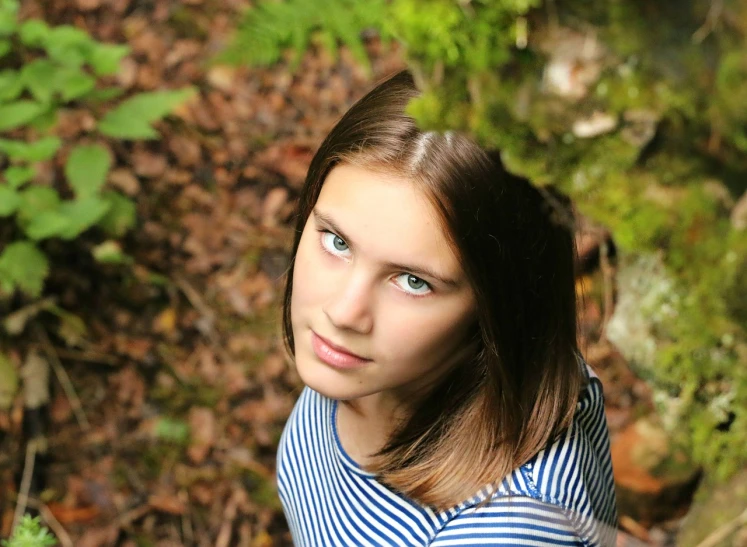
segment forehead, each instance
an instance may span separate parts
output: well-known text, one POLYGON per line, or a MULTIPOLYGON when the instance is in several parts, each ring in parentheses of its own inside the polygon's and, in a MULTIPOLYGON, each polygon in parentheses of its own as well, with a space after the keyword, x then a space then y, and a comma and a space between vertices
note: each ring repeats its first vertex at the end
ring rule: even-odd
POLYGON ((327 176, 318 199, 315 209, 331 217, 352 241, 357 250, 376 260, 428 265, 440 269, 443 273, 455 275, 459 270, 459 263, 450 246, 438 213, 417 181, 356 166, 343 164, 335 167, 327 176))

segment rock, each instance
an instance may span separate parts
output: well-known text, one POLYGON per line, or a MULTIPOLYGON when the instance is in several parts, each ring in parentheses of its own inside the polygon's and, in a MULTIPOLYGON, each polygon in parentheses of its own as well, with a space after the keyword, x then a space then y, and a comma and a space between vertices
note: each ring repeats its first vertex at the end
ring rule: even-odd
POLYGON ((600 77, 603 65, 603 60, 606 50, 593 33, 582 33, 569 28, 558 27, 539 40, 540 49, 548 54, 550 58, 543 75, 543 84, 546 90, 556 95, 573 100, 581 99, 588 94, 588 90, 600 77))
POLYGON ((657 351, 669 341, 656 336, 657 329, 677 317, 680 303, 683 298, 673 278, 666 268, 660 256, 655 254, 623 256, 616 277, 618 297, 614 312, 607 326, 606 336, 614 344, 636 372, 645 379, 651 378, 657 359, 657 351))
POLYGON ((668 520, 683 514, 687 510, 700 477, 700 469, 654 419, 644 418, 630 425, 617 435, 612 444, 612 458, 617 492, 618 510, 621 516, 625 516, 646 527, 668 520))
POLYGON ((709 479, 699 488, 692 506, 684 520, 678 536, 676 545, 683 547, 707 546, 712 547, 743 547, 747 538, 747 468, 725 482, 718 484, 709 479))
POLYGON ((735 230, 741 231, 747 228, 747 193, 745 191, 732 210, 730 218, 731 223, 735 230))
POLYGON ((642 148, 650 142, 656 134, 656 130, 660 119, 660 115, 653 111, 644 109, 632 109, 626 111, 623 116, 624 126, 621 132, 621 137, 630 144, 639 148, 642 148))
POLYGON ((573 134, 579 138, 592 138, 612 131, 618 126, 618 118, 612 114, 595 111, 592 115, 587 118, 577 120, 573 123, 572 130, 573 134))

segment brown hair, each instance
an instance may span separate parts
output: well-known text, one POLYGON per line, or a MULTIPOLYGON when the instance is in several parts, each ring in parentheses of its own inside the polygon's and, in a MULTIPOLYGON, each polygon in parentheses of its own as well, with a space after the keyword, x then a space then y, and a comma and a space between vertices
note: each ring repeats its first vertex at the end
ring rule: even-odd
MULTIPOLYGON (((299 200, 293 258, 297 251, 303 229, 330 170, 338 163, 347 163, 406 177, 421 185, 440 214, 443 227, 473 289, 478 305, 476 326, 470 342, 471 358, 455 368, 418 404, 409 418, 397 429, 369 467, 383 483, 425 505, 444 510, 467 499, 486 486, 497 486, 507 474, 533 457, 569 425, 585 379, 576 342, 575 247, 569 201, 550 187, 540 188, 506 171, 497 152, 485 150, 461 133, 423 132, 405 112, 409 100, 420 95, 409 72, 401 71, 378 85, 350 108, 324 140, 311 163, 299 200), (566 222, 558 222, 558 214, 566 216, 566 222)), ((293 266, 291 262, 284 298, 283 333, 289 352, 294 353, 291 313, 293 266)))

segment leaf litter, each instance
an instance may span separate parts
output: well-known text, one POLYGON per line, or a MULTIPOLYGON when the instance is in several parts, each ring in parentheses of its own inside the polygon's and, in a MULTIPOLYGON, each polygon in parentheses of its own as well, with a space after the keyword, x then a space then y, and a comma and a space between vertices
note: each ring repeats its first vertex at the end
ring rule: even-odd
MULTIPOLYGON (((133 51, 112 81, 133 92, 192 86, 197 91, 169 120, 155 124, 162 139, 135 144, 109 143, 113 167, 105 184, 137 199, 138 227, 121 242, 123 252, 134 260, 130 267, 95 265, 74 251, 60 249, 70 267, 55 269, 48 284, 58 293, 60 309, 74 310, 87 328, 73 348, 67 344, 73 338, 51 328, 52 343, 70 377, 91 425, 83 432, 58 381, 51 379, 49 457, 43 468, 42 501, 78 546, 193 545, 292 545, 274 484, 275 455, 282 428, 301 386, 285 355, 279 329, 283 281, 291 244, 293 207, 314 151, 342 113, 377 80, 404 67, 401 50, 384 50, 374 35, 365 38, 374 76, 370 81, 345 47, 336 62, 323 50, 313 49, 304 56, 297 72, 290 74, 287 56, 278 66, 260 69, 210 64, 246 2, 135 0, 27 0, 21 15, 85 28, 97 39, 129 44, 133 51)), ((630 423, 635 405, 648 396, 614 351, 598 341, 602 314, 598 298, 589 297, 581 318, 588 358, 605 382, 613 434, 630 423)), ((22 469, 22 396, 14 392, 22 359, 14 348, 0 368, 5 381, 0 404, 0 535, 7 535, 15 504, 16 477, 22 469)), ((93 120, 72 108, 62 114, 58 132, 67 144, 84 143, 93 120)), ((582 290, 599 293, 602 279, 599 273, 588 275, 582 290)), ((38 168, 51 182, 63 166, 46 162, 38 168)), ((32 348, 34 339, 25 333, 11 340, 11 347, 32 348)), ((28 318, 45 313, 32 307, 17 314, 18 332, 28 318)))

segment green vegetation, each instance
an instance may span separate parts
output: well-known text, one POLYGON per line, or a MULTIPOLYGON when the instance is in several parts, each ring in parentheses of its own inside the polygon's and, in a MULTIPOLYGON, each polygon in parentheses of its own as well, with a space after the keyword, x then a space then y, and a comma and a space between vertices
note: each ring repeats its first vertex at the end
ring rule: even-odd
POLYGON ((57 545, 56 539, 51 535, 47 529, 41 526, 39 517, 33 518, 25 514, 9 540, 3 540, 0 544, 3 547, 51 547, 57 545))
POLYGON ((232 43, 220 56, 222 60, 234 63, 244 63, 260 66, 272 65, 280 59, 283 49, 291 45, 296 53, 292 62, 294 69, 298 66, 301 56, 314 37, 336 58, 338 50, 338 40, 344 43, 363 66, 370 71, 370 64, 359 34, 368 28, 380 28, 386 4, 385 0, 372 0, 364 2, 357 0, 332 0, 322 3, 310 2, 303 0, 290 0, 285 2, 264 2, 245 13, 232 43))
MULTIPOLYGON (((367 22, 404 44, 408 63, 426 94, 411 105, 410 111, 426 129, 465 131, 487 146, 500 148, 506 165, 540 185, 554 183, 570 195, 583 213, 610 229, 619 250, 621 271, 638 280, 649 271, 656 274, 631 285, 637 298, 628 316, 616 315, 607 334, 650 383, 664 424, 711 474, 725 479, 747 463, 747 302, 747 233, 734 205, 747 189, 747 33, 747 1, 621 2, 502 0, 391 0, 367 22)), ((307 43, 288 34, 261 33, 265 13, 274 12, 273 29, 288 29, 299 25, 294 2, 263 2, 248 13, 237 40, 249 61, 271 50, 262 62, 277 61, 280 49, 291 44, 300 52, 307 43), (263 36, 262 47, 241 40, 254 35, 263 36)), ((323 2, 304 2, 309 13, 330 11, 323 2)), ((325 18, 313 21, 333 33, 325 18)))
POLYGON ((15 218, 15 230, 3 236, 0 258, 0 295, 21 291, 32 297, 40 296, 52 265, 39 243, 56 237, 73 245, 81 234, 96 226, 104 241, 92 248, 93 257, 100 262, 121 262, 126 260, 116 241, 135 225, 136 209, 132 199, 105 186, 113 158, 104 138, 127 140, 158 138, 151 124, 167 115, 191 94, 193 90, 158 91, 133 95, 111 108, 105 102, 122 94, 122 88, 101 85, 102 80, 118 72, 120 60, 129 53, 127 46, 99 43, 82 30, 66 25, 51 27, 39 20, 18 21, 18 0, 0 0, 0 131, 5 135, 0 141, 0 218, 15 218), (71 108, 85 111, 93 120, 83 136, 71 149, 66 149, 55 130, 59 115, 71 108), (64 184, 41 180, 37 168, 40 164, 59 165, 64 161, 64 184))

